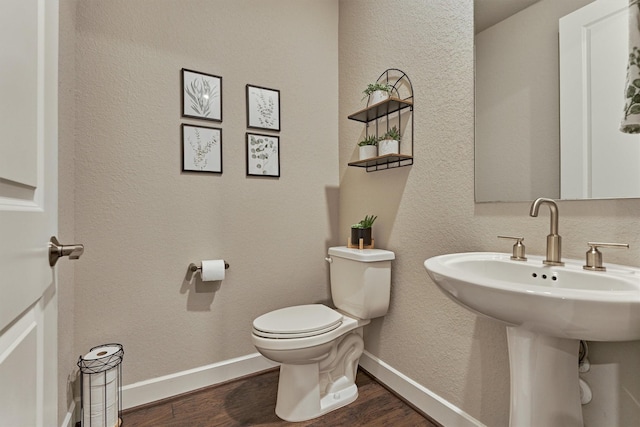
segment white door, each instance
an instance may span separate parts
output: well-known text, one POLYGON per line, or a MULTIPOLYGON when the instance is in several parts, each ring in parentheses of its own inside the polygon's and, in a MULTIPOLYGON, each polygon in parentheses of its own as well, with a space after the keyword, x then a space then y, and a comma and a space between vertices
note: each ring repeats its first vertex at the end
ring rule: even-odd
POLYGON ((53 426, 57 424, 57 302, 55 274, 48 261, 48 240, 57 230, 57 100, 58 0, 0 0, 0 426, 53 426))
POLYGON ((625 134, 619 131, 625 100, 625 86, 628 52, 628 0, 598 0, 560 19, 560 102, 561 140, 561 199, 640 197, 640 173, 637 166, 640 161, 640 136, 625 134))

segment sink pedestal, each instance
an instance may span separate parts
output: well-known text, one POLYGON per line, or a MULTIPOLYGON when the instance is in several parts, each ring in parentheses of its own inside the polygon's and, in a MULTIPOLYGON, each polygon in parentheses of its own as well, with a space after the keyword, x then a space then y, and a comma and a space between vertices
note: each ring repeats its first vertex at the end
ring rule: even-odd
POLYGON ((507 333, 511 380, 510 427, 583 427, 582 411, 579 387, 578 364, 579 340, 552 337, 527 330, 522 327, 507 326, 507 333))

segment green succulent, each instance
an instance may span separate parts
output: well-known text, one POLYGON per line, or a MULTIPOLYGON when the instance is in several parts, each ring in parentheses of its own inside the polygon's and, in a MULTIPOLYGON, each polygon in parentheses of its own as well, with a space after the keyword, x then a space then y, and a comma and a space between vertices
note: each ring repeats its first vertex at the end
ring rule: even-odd
POLYGON ((371 215, 366 215, 365 218, 358 223, 352 225, 351 228, 362 229, 371 228, 374 222, 377 218, 377 216, 371 215))
POLYGON ((400 141, 401 137, 400 133, 396 126, 394 126, 390 129, 389 129, 381 139, 384 140, 395 140, 400 141))
POLYGON ((361 99, 363 100, 374 92, 379 90, 381 91, 388 92, 386 93, 391 94, 393 87, 392 85, 380 83, 374 83, 372 84, 368 84, 367 88, 363 91, 364 95, 365 96, 361 99))
POLYGON ((365 137, 363 140, 358 143, 358 146, 365 146, 369 145, 376 146, 378 142, 379 139, 374 136, 375 135, 372 135, 365 137))

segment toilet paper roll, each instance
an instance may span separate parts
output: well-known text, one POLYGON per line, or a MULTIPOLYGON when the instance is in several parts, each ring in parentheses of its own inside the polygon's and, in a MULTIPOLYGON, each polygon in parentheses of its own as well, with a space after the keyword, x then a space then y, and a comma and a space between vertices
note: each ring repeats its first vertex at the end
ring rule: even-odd
POLYGON ((108 370, 121 364, 123 351, 121 345, 104 345, 91 349, 85 356, 80 358, 78 365, 83 373, 94 374, 108 370))
POLYGON ((224 260, 202 260, 202 266, 201 275, 203 281, 217 281, 224 280, 225 276, 225 264, 224 260))
POLYGON ((111 383, 115 382, 118 378, 117 379, 118 374, 117 369, 113 368, 110 370, 94 374, 86 375, 85 376, 83 381, 92 386, 104 386, 111 383))
POLYGON ((118 352, 122 348, 117 346, 110 346, 107 345, 103 346, 97 347, 93 349, 82 358, 85 360, 97 360, 105 358, 112 356, 118 352))
POLYGON ((83 425, 94 427, 112 427, 118 424, 118 413, 119 405, 117 367, 108 371, 86 376, 87 378, 83 382, 83 425))

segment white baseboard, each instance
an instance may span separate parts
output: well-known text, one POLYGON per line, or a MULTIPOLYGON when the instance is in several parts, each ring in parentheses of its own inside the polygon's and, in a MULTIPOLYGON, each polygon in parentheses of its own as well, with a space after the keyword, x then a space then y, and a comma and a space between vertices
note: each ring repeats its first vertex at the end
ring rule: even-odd
POLYGON ((249 355, 164 376, 127 385, 122 387, 123 410, 209 386, 217 384, 269 369, 279 365, 268 360, 258 353, 249 355))
POLYGON ((448 427, 487 427, 471 416, 425 387, 403 374, 365 350, 359 361, 359 365, 387 387, 424 413, 427 414, 442 425, 448 427))
MULTIPOLYGON (((273 368, 278 365, 268 360, 258 353, 249 355, 132 384, 122 387, 123 409, 127 409, 234 379, 273 368)), ((427 414, 442 425, 449 427, 487 427, 479 421, 425 387, 403 374, 365 350, 360 359, 360 365, 380 382, 421 411, 427 414)), ((72 427, 69 423, 61 427, 72 427)))

